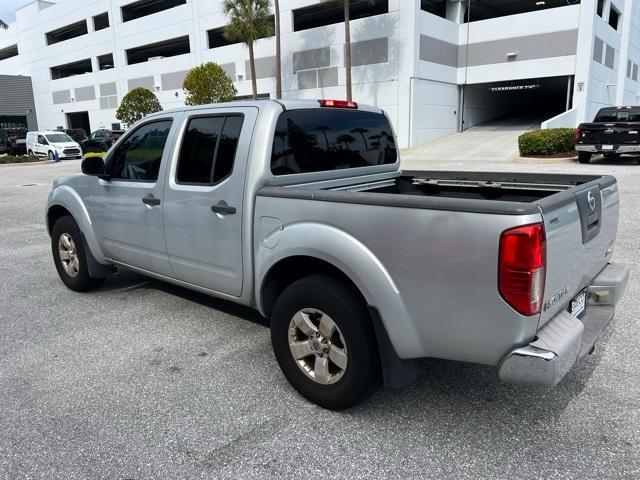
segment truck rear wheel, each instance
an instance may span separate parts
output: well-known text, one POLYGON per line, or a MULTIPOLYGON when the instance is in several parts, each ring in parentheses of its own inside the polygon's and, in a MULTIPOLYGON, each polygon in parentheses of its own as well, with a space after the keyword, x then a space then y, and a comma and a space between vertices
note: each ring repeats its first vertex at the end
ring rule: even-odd
POLYGON ((288 381, 303 397, 327 409, 339 410, 351 407, 363 401, 380 383, 379 357, 374 333, 366 305, 351 285, 328 275, 315 275, 296 281, 285 289, 276 302, 271 319, 271 335, 274 352, 280 367, 288 381))
POLYGON ((57 271, 63 283, 70 289, 81 292, 95 289, 101 286, 105 282, 105 278, 93 278, 89 275, 87 255, 92 255, 85 248, 82 235, 79 228, 74 219, 70 216, 63 216, 56 221, 52 229, 51 242, 52 253, 57 271))
POLYGON ((582 164, 590 163, 591 157, 591 153, 589 152, 578 151, 578 159, 579 163, 584 163, 582 164))

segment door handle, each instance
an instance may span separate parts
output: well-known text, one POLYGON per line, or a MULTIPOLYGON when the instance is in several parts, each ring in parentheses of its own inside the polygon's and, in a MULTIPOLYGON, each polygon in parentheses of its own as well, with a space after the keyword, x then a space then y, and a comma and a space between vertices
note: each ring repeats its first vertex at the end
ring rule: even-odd
POLYGON ((158 198, 155 198, 152 193, 142 198, 142 202, 147 205, 151 206, 155 206, 159 205, 162 201, 158 198))
POLYGON ((231 215, 236 213, 236 208, 232 206, 230 206, 223 200, 214 205, 211 206, 211 210, 216 213, 226 215, 231 215))

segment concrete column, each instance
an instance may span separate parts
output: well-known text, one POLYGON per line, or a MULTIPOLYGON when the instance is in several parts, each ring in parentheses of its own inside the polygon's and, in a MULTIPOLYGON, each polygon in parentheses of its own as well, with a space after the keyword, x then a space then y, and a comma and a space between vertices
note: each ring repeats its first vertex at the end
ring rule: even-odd
POLYGON ((632 28, 633 12, 633 0, 626 0, 624 6, 621 18, 622 24, 620 31, 621 35, 620 40, 620 49, 618 62, 617 83, 615 102, 616 105, 621 105, 625 103, 624 99, 625 95, 625 88, 627 80, 628 80, 626 76, 629 57, 630 37, 632 28))
POLYGON ((577 45, 575 76, 573 99, 573 106, 577 109, 576 122, 579 123, 592 120, 586 118, 587 114, 591 71, 594 43, 594 31, 596 15, 596 0, 582 0, 580 6, 579 31, 577 45))
POLYGON ((399 61, 398 88, 398 110, 397 134, 400 147, 410 147, 410 133, 414 123, 412 116, 413 112, 412 78, 418 75, 419 67, 419 54, 421 15, 420 0, 402 0, 402 4, 398 11, 398 39, 401 53, 399 61))

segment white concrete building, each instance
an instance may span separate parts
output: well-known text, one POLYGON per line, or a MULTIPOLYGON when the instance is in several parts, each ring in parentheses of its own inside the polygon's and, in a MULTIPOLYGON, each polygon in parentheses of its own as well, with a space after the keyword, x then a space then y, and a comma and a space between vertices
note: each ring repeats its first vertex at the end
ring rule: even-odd
MULTIPOLYGON (((601 105, 639 104, 640 26, 640 0, 377 0, 373 7, 367 0, 352 0, 353 83, 355 101, 376 104, 390 112, 402 146, 416 145, 505 114, 532 114, 547 126, 573 126, 592 117, 601 105)), ((234 80, 240 96, 251 94, 247 48, 241 44, 228 44, 221 34, 226 23, 218 0, 37 0, 16 11, 16 20, 7 31, 0 31, 0 74, 31 76, 40 128, 108 128, 117 123, 115 109, 123 95, 132 88, 141 85, 155 92, 166 109, 183 103, 181 84, 187 69, 210 60, 221 64, 234 80)), ((281 0, 283 87, 286 97, 344 98, 344 34, 341 11, 317 0, 281 0)), ((273 96, 275 90, 274 37, 259 40, 256 45, 258 92, 273 96)))

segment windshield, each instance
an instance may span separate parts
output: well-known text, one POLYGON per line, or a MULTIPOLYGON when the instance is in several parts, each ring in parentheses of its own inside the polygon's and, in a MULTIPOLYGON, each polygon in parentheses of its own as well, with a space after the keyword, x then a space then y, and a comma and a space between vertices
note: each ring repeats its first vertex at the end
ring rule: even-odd
POLYGON ((605 122, 609 123, 622 122, 640 122, 640 109, 634 109, 620 110, 604 109, 599 111, 595 119, 595 122, 605 122))
POLYGON ((67 134, 63 133, 54 133, 56 134, 51 134, 45 135, 46 139, 51 143, 58 143, 73 142, 73 141, 67 134))

